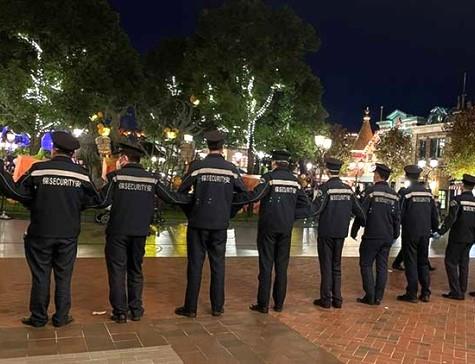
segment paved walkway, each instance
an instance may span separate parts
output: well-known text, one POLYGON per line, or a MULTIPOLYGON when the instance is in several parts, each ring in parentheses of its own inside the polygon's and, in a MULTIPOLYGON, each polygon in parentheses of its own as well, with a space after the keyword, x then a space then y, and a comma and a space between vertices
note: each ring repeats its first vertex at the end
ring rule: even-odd
MULTIPOLYGON (((186 257, 186 223, 174 223, 164 226, 158 236, 150 236, 147 241, 146 250, 146 257, 186 257)), ((257 234, 256 221, 245 223, 241 222, 233 223, 228 231, 227 256, 257 256, 256 238, 257 234)), ((28 225, 28 220, 14 220, 0 221, 0 257, 24 257, 23 235, 28 225)), ((104 227, 94 223, 83 223, 79 242, 78 257, 104 257, 104 227)), ((292 235, 291 256, 317 256, 317 240, 315 228, 303 227, 301 220, 294 229, 292 235)), ((347 237, 343 251, 343 257, 359 257, 359 244, 360 238, 356 240, 347 237)), ((435 257, 444 256, 447 242, 445 235, 442 239, 432 242, 430 249, 430 256, 435 257)), ((391 250, 391 256, 395 256, 401 247, 399 239, 391 250)), ((471 256, 475 258, 475 245, 471 252, 471 256)))
MULTIPOLYGON (((133 347, 169 345, 185 363, 220 362, 222 358, 245 363, 260 362, 276 363, 281 362, 331 363, 336 361, 327 352, 346 363, 475 363, 475 301, 472 297, 462 302, 445 300, 439 296, 448 289, 442 259, 433 257, 432 262, 437 269, 432 275, 432 297, 430 303, 409 304, 396 301, 395 296, 404 291, 405 282, 403 272, 391 272, 383 306, 371 307, 356 303, 355 299, 362 294, 357 258, 343 258, 343 287, 344 305, 342 310, 326 310, 314 307, 311 301, 316 297, 319 286, 318 265, 315 258, 293 257, 289 269, 289 290, 284 313, 266 315, 250 312, 246 307, 255 300, 257 280, 257 258, 227 258, 226 311, 221 319, 211 318, 208 298, 209 268, 205 268, 197 320, 176 318, 172 310, 182 303, 185 285, 186 260, 182 258, 149 258, 145 260, 146 282, 144 292, 146 314, 144 322, 119 325, 107 322, 107 316, 94 316, 91 312, 108 310, 105 263, 102 258, 78 259, 73 280, 73 314, 78 324, 64 329, 68 334, 57 333, 51 326, 41 329, 21 328, 18 319, 27 312, 30 280, 29 273, 24 259, 0 259, 0 358, 10 356, 16 349, 24 355, 37 354, 67 353, 96 350, 101 351, 124 349, 133 347), (217 337, 223 331, 232 343, 226 343, 217 337), (141 336, 148 333, 154 338, 148 342, 141 336), (88 340, 88 334, 95 339, 88 340)), ((469 283, 471 289, 475 289, 475 277, 473 273, 469 283)))

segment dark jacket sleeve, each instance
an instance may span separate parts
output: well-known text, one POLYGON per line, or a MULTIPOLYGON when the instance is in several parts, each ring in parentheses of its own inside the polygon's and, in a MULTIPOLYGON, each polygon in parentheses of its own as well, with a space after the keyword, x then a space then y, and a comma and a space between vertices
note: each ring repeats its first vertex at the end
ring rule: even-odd
POLYGON ((434 233, 435 232, 438 230, 440 221, 439 216, 438 210, 436 204, 435 199, 432 199, 431 202, 431 229, 434 233))
POLYGON ((232 204, 235 206, 242 206, 247 204, 256 202, 265 197, 270 190, 270 185, 268 180, 262 178, 260 183, 251 191, 247 191, 245 187, 238 187, 236 192, 234 195, 232 204))
MULTIPOLYGON (((365 225, 365 219, 361 220, 361 216, 356 215, 355 213, 355 218, 352 226, 350 236, 354 238, 356 238, 357 235, 360 228, 361 227, 365 225)), ((363 193, 363 197, 361 205, 365 218, 366 217, 370 208, 371 202, 371 200, 370 193, 367 191, 363 193)))
POLYGON ((395 203, 393 211, 393 229, 394 235, 393 233, 393 238, 396 239, 398 238, 400 234, 401 224, 401 220, 400 205, 399 203, 395 203))
MULTIPOLYGON (((5 171, 4 166, 3 160, 0 160, 0 189, 2 193, 5 197, 10 198, 23 203, 26 203, 32 199, 34 190, 26 188, 24 184, 20 183, 15 183, 12 177, 9 173, 5 171)), ((31 173, 27 173, 28 176, 31 173)))
POLYGON ((316 208, 308 196, 302 188, 300 188, 297 192, 297 199, 296 204, 295 219, 303 219, 311 217, 315 215, 316 213, 316 208))
POLYGON ((180 193, 186 193, 190 191, 193 186, 195 182, 196 177, 192 175, 193 170, 191 168, 190 171, 185 175, 181 184, 177 191, 180 193))
POLYGON ((440 235, 444 235, 450 229, 457 219, 459 213, 460 205, 457 200, 452 200, 450 203, 449 213, 446 218, 440 229, 438 229, 438 231, 440 235))
POLYGON ((172 191, 166 187, 159 181, 158 181, 155 188, 156 194, 160 199, 166 202, 171 204, 186 205, 191 204, 193 199, 191 195, 187 193, 177 192, 172 191))
POLYGON ((357 197, 353 194, 351 195, 352 205, 352 212, 355 216, 355 219, 359 221, 358 222, 360 226, 365 226, 366 220, 366 214, 357 197))
POLYGON ((98 209, 103 208, 104 204, 104 201, 100 193, 98 192, 96 187, 92 181, 90 176, 88 182, 83 182, 82 187, 84 192, 84 196, 82 204, 83 211, 85 209, 94 208, 98 209))

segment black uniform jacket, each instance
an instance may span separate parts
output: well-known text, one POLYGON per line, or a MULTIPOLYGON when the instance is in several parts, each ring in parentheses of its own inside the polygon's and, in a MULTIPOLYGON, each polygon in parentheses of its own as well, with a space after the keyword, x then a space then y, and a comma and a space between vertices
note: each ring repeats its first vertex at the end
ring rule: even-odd
POLYGON ((149 232, 149 226, 153 219, 154 207, 154 199, 156 195, 165 202, 177 204, 186 204, 191 202, 191 196, 187 194, 181 194, 170 191, 160 182, 156 176, 145 170, 140 164, 134 163, 129 163, 120 169, 107 175, 108 184, 100 191, 104 201, 101 205, 106 206, 112 204, 110 219, 106 231, 107 235, 134 236, 147 236, 149 232))
POLYGON ((202 160, 193 162, 178 191, 181 193, 187 192, 193 189, 193 199, 192 204, 184 209, 188 219, 188 225, 193 228, 211 230, 220 230, 227 229, 231 218, 233 197, 235 193, 248 193, 236 167, 232 163, 225 160, 221 154, 210 154, 202 160))
POLYGON ((475 198, 470 190, 455 197, 450 203, 450 209, 448 215, 439 231, 441 235, 445 234, 450 228, 449 239, 450 241, 456 243, 475 243, 475 198))
MULTIPOLYGON (((291 230, 296 218, 301 218, 311 214, 311 202, 300 186, 297 179, 288 168, 277 168, 261 176, 261 183, 255 187, 253 192, 249 194, 248 200, 253 201, 260 200, 259 217, 258 227, 268 232, 287 233, 291 230)), ((245 194, 239 195, 245 197, 245 194)))
POLYGON ((358 200, 349 186, 345 184, 337 177, 333 177, 323 184, 317 192, 317 195, 314 201, 316 205, 316 213, 319 219, 318 230, 318 236, 328 238, 344 238, 348 235, 348 231, 351 218, 353 213, 359 220, 362 227, 365 225, 365 214, 358 200))
POLYGON ((439 222, 438 214, 434 198, 430 190, 426 188, 423 183, 413 183, 410 187, 400 190, 401 208, 402 238, 411 240, 420 238, 421 237, 430 236, 431 231, 437 231, 439 222))
MULTIPOLYGON (((387 183, 382 181, 375 184, 367 188, 363 195, 362 206, 366 216, 366 223, 363 236, 363 239, 375 239, 390 242, 399 237, 400 233, 400 219, 399 196, 387 183)), ((352 229, 352 236, 355 237, 359 228, 361 223, 359 219, 355 219, 352 229)))
POLYGON ((30 209, 31 221, 27 232, 29 236, 51 238, 76 238, 80 232, 80 212, 85 209, 100 204, 101 200, 86 170, 72 161, 68 156, 57 156, 51 160, 34 164, 31 168, 14 186, 16 191, 12 197, 24 203, 30 209), (22 196, 13 197, 18 191, 22 196))

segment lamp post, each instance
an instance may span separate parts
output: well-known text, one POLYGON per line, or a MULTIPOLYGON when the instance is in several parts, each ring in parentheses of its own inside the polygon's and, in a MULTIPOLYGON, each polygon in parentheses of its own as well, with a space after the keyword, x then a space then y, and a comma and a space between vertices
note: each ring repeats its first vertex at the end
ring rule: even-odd
POLYGON ((321 182, 323 173, 324 159, 325 153, 331 148, 332 144, 332 140, 329 138, 325 136, 321 135, 317 135, 314 139, 318 154, 317 161, 319 165, 319 185, 321 182))

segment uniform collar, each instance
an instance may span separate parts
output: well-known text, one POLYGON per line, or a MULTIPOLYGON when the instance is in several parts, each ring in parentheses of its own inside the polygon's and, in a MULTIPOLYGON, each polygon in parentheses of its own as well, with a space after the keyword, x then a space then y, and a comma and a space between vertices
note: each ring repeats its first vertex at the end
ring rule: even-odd
POLYGON ((73 163, 71 158, 67 156, 63 155, 58 155, 53 158, 52 157, 52 161, 57 161, 68 162, 73 163))
POLYGON ((142 165, 138 163, 129 163, 122 167, 123 168, 133 168, 144 169, 142 165))
POLYGON ((213 154, 209 154, 205 157, 208 158, 220 158, 224 159, 224 156, 222 154, 218 154, 214 153, 213 154))
POLYGON ((328 179, 328 183, 330 181, 341 181, 340 177, 335 177, 337 176, 333 177, 332 177, 328 179))

